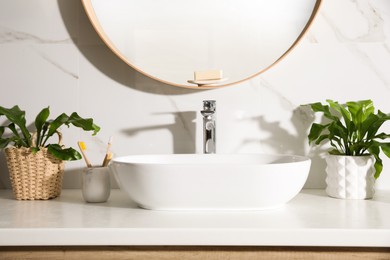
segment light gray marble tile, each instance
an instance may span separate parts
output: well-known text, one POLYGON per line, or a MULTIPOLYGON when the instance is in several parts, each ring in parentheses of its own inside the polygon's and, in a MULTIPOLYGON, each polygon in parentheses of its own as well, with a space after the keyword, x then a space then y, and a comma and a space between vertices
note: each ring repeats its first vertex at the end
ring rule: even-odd
POLYGON ((53 0, 0 0, 0 43, 43 43, 47 44, 66 43, 70 43, 77 35, 78 19, 77 4, 78 0, 61 0, 57 1, 53 0), (70 35, 69 31, 73 32, 70 35))

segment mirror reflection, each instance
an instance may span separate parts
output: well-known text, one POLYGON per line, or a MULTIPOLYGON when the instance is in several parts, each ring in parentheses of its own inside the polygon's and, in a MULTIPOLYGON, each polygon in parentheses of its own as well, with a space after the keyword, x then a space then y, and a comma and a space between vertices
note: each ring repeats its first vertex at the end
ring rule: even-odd
POLYGON ((187 87, 197 87, 196 82, 196 72, 219 72, 218 85, 229 85, 255 76, 269 68, 288 52, 304 33, 318 8, 320 1, 310 0, 196 0, 92 0, 83 0, 84 5, 93 24, 98 33, 114 52, 132 67, 150 77, 172 85, 187 87))

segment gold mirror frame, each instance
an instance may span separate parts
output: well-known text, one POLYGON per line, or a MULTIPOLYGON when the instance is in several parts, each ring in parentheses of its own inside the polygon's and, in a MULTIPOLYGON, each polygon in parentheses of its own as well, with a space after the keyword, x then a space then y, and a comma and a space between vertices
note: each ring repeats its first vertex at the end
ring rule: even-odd
POLYGON ((165 84, 184 88, 193 89, 211 89, 224 87, 234 85, 245 81, 255 77, 270 69, 278 63, 288 54, 294 49, 296 45, 300 42, 307 32, 312 24, 317 14, 323 0, 317 0, 314 6, 313 11, 306 25, 298 37, 288 49, 276 60, 267 67, 261 70, 257 73, 250 76, 237 81, 226 84, 223 84, 215 86, 201 86, 203 87, 195 86, 183 85, 170 82, 161 79, 147 73, 130 62, 128 60, 115 46, 110 40, 104 31, 94 11, 91 0, 81 0, 87 15, 96 32, 107 46, 111 49, 112 52, 120 58, 124 62, 135 70, 148 77, 165 84))

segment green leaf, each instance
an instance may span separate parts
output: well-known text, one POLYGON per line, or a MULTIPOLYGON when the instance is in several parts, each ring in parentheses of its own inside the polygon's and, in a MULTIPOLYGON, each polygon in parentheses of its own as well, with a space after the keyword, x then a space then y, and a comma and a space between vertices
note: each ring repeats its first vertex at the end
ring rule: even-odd
POLYGON ((43 126, 41 131, 41 135, 40 146, 44 146, 43 143, 43 138, 46 134, 50 125, 50 121, 46 121, 43 126))
MULTIPOLYGON (((333 136, 331 135, 330 135, 331 137, 329 138, 331 146, 333 146, 336 150, 340 152, 341 155, 345 149, 343 144, 342 143, 341 139, 333 136)), ((344 153, 345 155, 345 152, 344 153)))
POLYGON ((49 107, 45 107, 47 108, 42 109, 37 116, 35 120, 35 125, 37 132, 39 132, 41 131, 43 126, 46 122, 50 114, 50 112, 49 107))
POLYGON ((349 147, 349 154, 353 156, 359 156, 363 155, 368 147, 368 145, 367 144, 363 142, 358 142, 360 143, 352 143, 349 147))
POLYGON ((385 121, 390 120, 390 115, 385 114, 378 110, 378 114, 376 115, 376 119, 378 120, 373 121, 369 127, 368 125, 367 134, 367 139, 372 139, 376 134, 379 130, 379 129, 383 124, 385 121))
POLYGON ((96 125, 93 123, 93 119, 89 118, 85 119, 80 117, 75 111, 74 113, 72 113, 69 119, 68 123, 70 123, 77 127, 81 128, 86 131, 93 131, 93 135, 95 135, 100 131, 100 127, 96 125))
POLYGON ((369 115, 373 114, 375 110, 374 105, 372 100, 364 100, 362 101, 357 101, 362 103, 362 121, 366 120, 367 119, 369 115))
POLYGON ((325 134, 320 136, 319 136, 316 141, 315 144, 318 145, 323 141, 327 139, 329 139, 329 134, 325 134))
POLYGON ((333 134, 335 136, 339 137, 345 141, 345 143, 348 139, 348 131, 346 127, 344 127, 340 121, 335 121, 331 123, 328 128, 329 132, 333 134))
POLYGON ((346 103, 347 107, 351 114, 352 118, 352 120, 357 126, 361 124, 368 116, 374 112, 374 108, 373 103, 371 100, 364 100, 360 101, 355 101, 357 102, 351 101, 346 103))
POLYGON ((331 120, 337 120, 338 118, 338 117, 331 114, 330 110, 328 105, 323 105, 319 102, 315 103, 309 104, 314 112, 322 112, 326 118, 330 119, 331 120))
POLYGON ((384 140, 388 138, 390 138, 390 134, 382 133, 379 134, 373 137, 373 139, 374 139, 378 138, 384 140))
POLYGON ((340 103, 327 99, 329 100, 326 100, 330 106, 332 108, 342 115, 348 129, 351 119, 351 115, 349 111, 343 106, 339 104, 340 103))
POLYGON ((93 131, 93 135, 95 135, 100 131, 100 127, 96 125, 93 123, 93 119, 90 118, 86 119, 82 118, 75 112, 73 113, 72 113, 70 117, 68 116, 64 113, 59 116, 49 124, 49 129, 45 139, 43 142, 43 145, 46 144, 47 140, 57 131, 60 126, 64 125, 64 124, 68 126, 71 124, 77 127, 81 128, 86 131, 93 131))
POLYGON ((58 129, 58 128, 64 124, 67 124, 69 117, 64 113, 63 113, 57 117, 57 118, 50 122, 49 129, 48 134, 47 132, 47 137, 45 141, 55 133, 58 129))
POLYGON ((383 164, 382 160, 378 157, 376 157, 376 160, 374 166, 376 171, 374 175, 375 180, 376 179, 379 178, 380 175, 383 169, 383 164))
POLYGON ((390 158, 390 143, 380 143, 379 145, 381 148, 384 154, 389 158, 390 158))
POLYGON ((25 115, 25 111, 20 110, 19 106, 15 106, 10 109, 5 108, 0 106, 0 115, 5 115, 9 121, 13 123, 19 127, 24 137, 24 141, 27 145, 27 147, 31 146, 31 136, 27 128, 26 123, 25 115))
POLYGON ((308 137, 309 141, 309 144, 316 140, 321 134, 323 130, 324 130, 329 126, 327 125, 323 125, 315 123, 313 123, 310 130, 308 137))
POLYGON ((0 149, 4 149, 6 146, 7 148, 8 142, 9 144, 8 139, 6 139, 0 138, 0 149))
POLYGON ((376 125, 374 123, 381 119, 380 118, 379 116, 374 114, 371 114, 362 122, 360 130, 363 137, 368 135, 367 134, 369 131, 370 133, 369 135, 375 135, 378 130, 380 126, 379 127, 375 129, 376 125))
POLYGON ((15 144, 16 147, 20 147, 24 146, 25 147, 29 147, 29 146, 23 138, 21 138, 18 132, 14 123, 10 123, 8 126, 9 130, 10 129, 14 136, 12 139, 15 144))
POLYGON ((379 144, 378 142, 372 141, 370 146, 368 149, 369 153, 374 156, 375 160, 375 162, 374 166, 376 171, 374 177, 377 179, 382 171, 383 167, 383 163, 379 156, 380 151, 379 144))
POLYGON ((0 149, 3 149, 7 147, 7 146, 10 142, 10 138, 0 138, 0 149))
POLYGON ((5 138, 0 138, 0 149, 6 148, 10 143, 14 143, 14 146, 19 147, 21 146, 18 141, 15 136, 11 136, 13 137, 5 138))
POLYGON ((81 154, 79 152, 72 148, 62 148, 60 145, 56 144, 50 144, 46 147, 48 148, 48 152, 50 153, 57 158, 61 160, 71 161, 74 160, 78 160, 82 158, 81 154))
POLYGON ((20 138, 20 136, 18 132, 14 123, 10 123, 8 126, 8 127, 16 137, 20 138))
POLYGON ((50 114, 49 106, 40 111, 35 120, 35 124, 37 135, 37 137, 36 144, 38 148, 41 144, 41 141, 43 137, 42 134, 42 129, 46 122, 50 114))

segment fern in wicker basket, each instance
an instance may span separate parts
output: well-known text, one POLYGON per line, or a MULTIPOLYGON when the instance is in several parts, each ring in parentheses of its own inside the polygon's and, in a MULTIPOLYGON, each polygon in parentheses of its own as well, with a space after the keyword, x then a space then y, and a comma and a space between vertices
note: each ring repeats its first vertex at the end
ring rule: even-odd
POLYGON ((50 199, 59 196, 61 192, 64 161, 78 160, 82 158, 79 152, 71 147, 65 148, 62 144, 62 136, 58 129, 63 125, 69 126, 72 125, 87 131, 93 131, 94 136, 101 128, 94 124, 91 118, 83 119, 75 112, 69 116, 64 113, 60 115, 53 120, 49 120, 50 112, 49 107, 45 108, 36 116, 34 124, 35 128, 32 135, 26 126, 25 112, 17 106, 10 108, 5 108, 0 105, 0 117, 5 116, 5 122, 0 128, 0 149, 4 149, 13 190, 16 199, 21 200, 50 199), (58 135, 58 142, 54 143, 49 143, 50 138, 54 135, 58 135))

